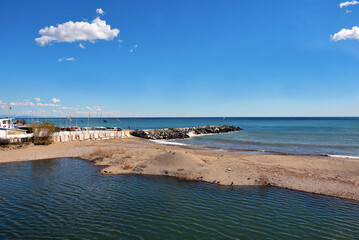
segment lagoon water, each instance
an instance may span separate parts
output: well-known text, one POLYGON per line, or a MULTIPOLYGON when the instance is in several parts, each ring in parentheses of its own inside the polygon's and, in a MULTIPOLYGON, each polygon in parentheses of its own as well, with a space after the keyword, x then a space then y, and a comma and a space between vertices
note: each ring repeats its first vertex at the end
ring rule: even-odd
MULTIPOLYGON (((252 151, 299 154, 320 154, 337 155, 348 157, 359 158, 359 118, 120 118, 118 123, 117 118, 77 118, 73 118, 72 125, 85 126, 103 126, 128 128, 135 129, 173 128, 184 127, 227 124, 242 127, 244 131, 218 135, 206 136, 200 136, 175 142, 187 144, 215 147, 226 150, 235 151, 252 151)), ((62 118, 47 119, 62 126, 66 126, 66 119, 62 118)), ((39 119, 40 122, 46 119, 39 119)))
POLYGON ((187 182, 165 177, 152 177, 128 175, 105 176, 99 173, 100 168, 87 161, 73 159, 54 159, 37 161, 0 164, 0 239, 359 239, 359 202, 270 187, 226 187, 197 182, 187 182))

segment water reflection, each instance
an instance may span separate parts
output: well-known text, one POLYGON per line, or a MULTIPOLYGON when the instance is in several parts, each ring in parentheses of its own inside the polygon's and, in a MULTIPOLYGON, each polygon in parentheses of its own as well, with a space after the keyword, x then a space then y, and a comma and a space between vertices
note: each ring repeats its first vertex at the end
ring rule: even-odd
POLYGON ((169 238, 182 239, 314 239, 354 239, 358 236, 359 222, 359 203, 340 199, 270 187, 224 187, 198 182, 186 182, 167 177, 121 176, 104 176, 98 173, 100 169, 85 161, 73 159, 53 159, 53 160, 0 164, 0 239, 26 238, 35 239, 45 238, 50 239, 165 239, 169 238))

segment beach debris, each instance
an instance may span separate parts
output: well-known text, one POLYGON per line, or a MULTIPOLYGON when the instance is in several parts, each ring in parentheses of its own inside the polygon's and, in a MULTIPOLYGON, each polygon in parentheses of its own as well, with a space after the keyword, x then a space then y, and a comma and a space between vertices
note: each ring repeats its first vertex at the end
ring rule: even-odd
POLYGON ((232 170, 229 166, 226 170, 226 172, 232 171, 232 170))

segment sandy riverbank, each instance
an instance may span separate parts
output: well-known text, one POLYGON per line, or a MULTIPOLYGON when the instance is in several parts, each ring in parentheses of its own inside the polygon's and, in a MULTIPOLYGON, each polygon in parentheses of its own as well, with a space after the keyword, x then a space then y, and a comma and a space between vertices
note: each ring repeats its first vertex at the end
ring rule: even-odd
POLYGON ((123 139, 116 139, 101 141, 91 141, 64 143, 58 143, 47 146, 29 146, 21 149, 9 150, 0 150, 0 163, 68 157, 81 158, 91 161, 95 164, 105 166, 101 173, 108 174, 144 174, 173 176, 189 180, 196 180, 225 185, 270 185, 308 192, 351 199, 359 200, 359 159, 342 159, 323 157, 284 155, 261 155, 238 153, 209 151, 188 147, 157 144, 146 140, 131 137, 123 139))

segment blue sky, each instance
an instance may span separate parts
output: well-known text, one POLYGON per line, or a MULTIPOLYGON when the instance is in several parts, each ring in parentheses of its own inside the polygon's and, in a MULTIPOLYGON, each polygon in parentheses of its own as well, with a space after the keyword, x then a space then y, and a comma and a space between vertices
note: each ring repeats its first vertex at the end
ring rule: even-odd
POLYGON ((3 90, 0 95, 0 115, 7 115, 7 103, 12 104, 12 114, 19 115, 60 116, 70 115, 75 116, 95 116, 101 113, 105 116, 153 116, 359 116, 359 31, 355 28, 359 23, 359 5, 355 0, 344 6, 338 7, 344 1, 328 0, 289 0, 183 1, 40 1, 1 0, 0 6, 0 81, 3 90), (96 17, 99 24, 104 24, 103 29, 93 24, 96 17), (70 20, 74 23, 74 28, 67 24, 70 20), (52 25, 55 31, 45 30, 52 25), (100 8, 103 12, 95 12, 100 8))

